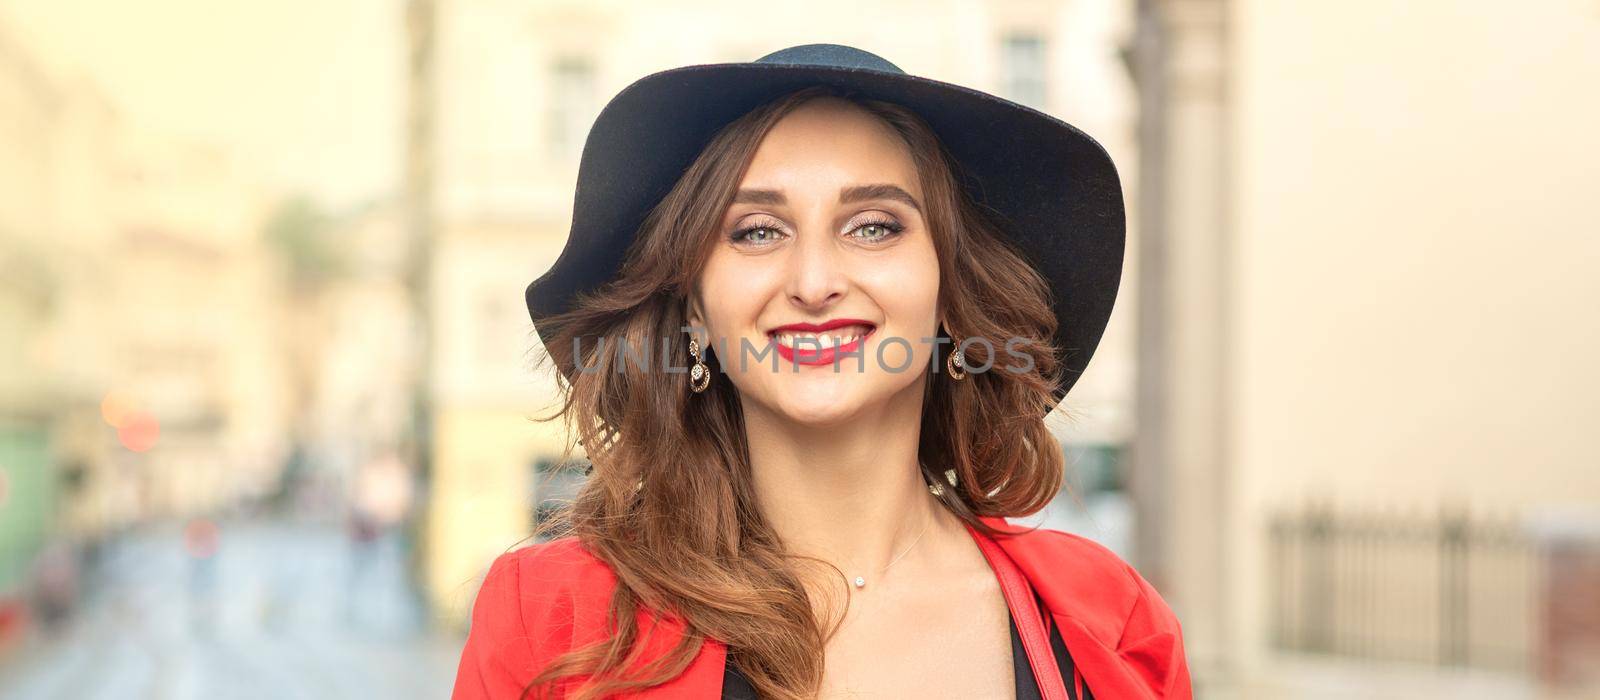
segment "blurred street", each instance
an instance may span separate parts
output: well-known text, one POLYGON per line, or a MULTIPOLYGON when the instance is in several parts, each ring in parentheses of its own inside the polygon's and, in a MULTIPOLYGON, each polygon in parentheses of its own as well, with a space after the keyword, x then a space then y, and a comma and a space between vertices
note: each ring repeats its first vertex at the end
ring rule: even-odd
POLYGON ((113 698, 440 698, 448 695, 461 640, 424 631, 423 618, 403 574, 405 553, 397 532, 364 543, 333 526, 248 521, 220 523, 214 554, 207 557, 180 523, 141 530, 104 549, 97 565, 86 571, 85 604, 51 637, 23 650, 0 666, 0 697, 35 700, 113 698))

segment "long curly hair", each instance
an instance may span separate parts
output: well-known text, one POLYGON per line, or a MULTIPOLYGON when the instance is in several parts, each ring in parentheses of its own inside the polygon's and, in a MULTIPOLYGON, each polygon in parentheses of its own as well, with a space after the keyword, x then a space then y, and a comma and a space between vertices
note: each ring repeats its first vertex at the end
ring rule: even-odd
MULTIPOLYGON (((1044 418, 1061 371, 1052 341, 1056 323, 1047 284, 961 185, 957 164, 925 121, 904 107, 817 84, 767 102, 720 130, 643 222, 615 278, 564 313, 534 320, 553 335, 535 365, 594 369, 559 377, 560 407, 538 421, 565 418, 568 461, 581 446, 590 473, 574 500, 560 507, 533 537, 571 534, 616 573, 608 640, 569 652, 544 669, 523 691, 538 696, 567 678, 588 677, 574 697, 594 698, 663 683, 687 669, 707 637, 725 642, 730 660, 763 698, 794 699, 815 696, 823 677, 824 648, 842 618, 819 614, 795 566, 810 558, 789 552, 758 508, 738 390, 707 353, 712 379, 704 393, 692 394, 684 374, 646 370, 604 348, 658 348, 666 337, 672 367, 691 364, 684 333, 686 294, 719 239, 715 233, 764 135, 786 114, 805 101, 826 95, 850 100, 893 127, 915 159, 940 268, 940 309, 963 338, 1025 339, 1015 352, 1031 356, 1031 370, 970 373, 966 381, 930 381, 923 408, 919 457, 926 482, 939 483, 948 468, 957 472, 959 488, 944 488, 939 503, 981 533, 996 534, 979 516, 1026 516, 1043 509, 1063 486, 1063 455, 1044 418), (637 674, 626 674, 637 641, 634 618, 640 606, 673 614, 688 624, 681 643, 637 674)), ((998 363, 989 344, 973 343, 965 351, 968 364, 998 363)))

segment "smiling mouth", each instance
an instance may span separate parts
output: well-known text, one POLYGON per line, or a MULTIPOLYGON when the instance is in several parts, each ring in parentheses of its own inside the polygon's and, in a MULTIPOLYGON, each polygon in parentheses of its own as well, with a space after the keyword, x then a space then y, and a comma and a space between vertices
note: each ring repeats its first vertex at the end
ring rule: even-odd
POLYGON ((786 330, 770 331, 768 335, 779 347, 812 352, 823 349, 836 349, 856 342, 871 334, 875 327, 868 324, 857 324, 815 332, 786 330))
POLYGON ((840 354, 858 353, 865 339, 873 334, 877 327, 870 324, 850 324, 819 331, 778 330, 767 333, 779 356, 792 363, 811 366, 832 364, 840 354))

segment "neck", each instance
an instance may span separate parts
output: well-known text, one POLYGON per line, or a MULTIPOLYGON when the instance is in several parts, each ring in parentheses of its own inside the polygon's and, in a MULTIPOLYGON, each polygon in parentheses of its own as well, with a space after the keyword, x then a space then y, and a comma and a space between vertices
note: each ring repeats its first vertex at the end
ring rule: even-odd
POLYGON ((936 536, 944 509, 929 492, 918 463, 922 392, 920 382, 880 404, 868 406, 850 418, 830 425, 802 425, 765 410, 745 406, 754 487, 763 514, 790 552, 821 558, 839 567, 848 579, 860 575, 872 579, 889 565, 904 566, 906 559, 896 560, 915 544, 921 547, 936 536))

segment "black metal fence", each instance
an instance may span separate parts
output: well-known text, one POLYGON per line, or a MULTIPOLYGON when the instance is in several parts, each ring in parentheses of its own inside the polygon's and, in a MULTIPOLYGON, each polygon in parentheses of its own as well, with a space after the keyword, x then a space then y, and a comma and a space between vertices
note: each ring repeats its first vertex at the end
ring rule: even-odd
POLYGON ((1536 643, 1538 550, 1511 518, 1476 518, 1461 509, 1444 509, 1434 516, 1390 513, 1337 513, 1325 506, 1312 506, 1301 512, 1276 516, 1270 523, 1269 560, 1272 636, 1279 649, 1448 665, 1530 671, 1536 643))

